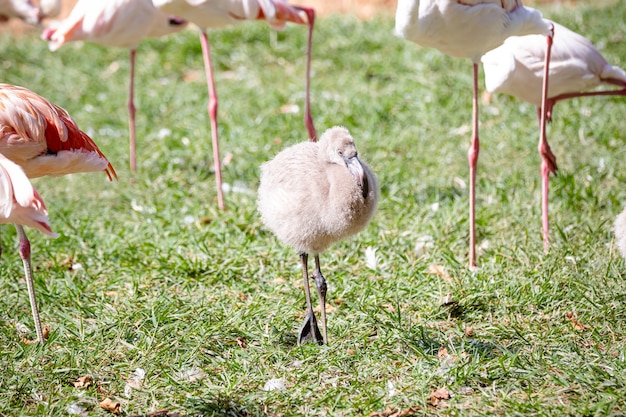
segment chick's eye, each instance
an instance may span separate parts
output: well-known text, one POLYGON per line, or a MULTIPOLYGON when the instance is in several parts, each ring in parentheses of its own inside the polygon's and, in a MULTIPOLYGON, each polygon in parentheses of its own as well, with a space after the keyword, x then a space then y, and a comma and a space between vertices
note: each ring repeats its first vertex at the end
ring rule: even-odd
POLYGON ((343 151, 339 150, 338 152, 339 156, 343 156, 343 151))

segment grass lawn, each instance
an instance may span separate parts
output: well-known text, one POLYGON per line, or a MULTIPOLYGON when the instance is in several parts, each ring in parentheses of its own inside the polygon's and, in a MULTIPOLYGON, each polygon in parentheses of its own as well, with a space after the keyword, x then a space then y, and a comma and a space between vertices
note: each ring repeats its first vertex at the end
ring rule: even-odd
MULTIPOLYGON (((394 37, 392 15, 365 22, 347 16, 319 18, 315 36, 312 86, 314 119, 319 133, 333 125, 345 125, 354 136, 362 158, 377 174, 382 187, 379 209, 371 224, 359 236, 334 246, 321 256, 329 288, 329 346, 296 345, 296 334, 304 315, 305 303, 298 256, 262 226, 255 204, 260 164, 287 146, 307 138, 302 119, 306 29, 294 25, 279 33, 258 22, 211 33, 220 106, 219 115, 227 211, 217 210, 203 66, 197 32, 191 29, 166 39, 145 41, 138 50, 137 86, 138 174, 129 173, 127 113, 128 51, 87 44, 68 44, 53 54, 34 32, 18 38, 0 34, 0 81, 28 87, 67 109, 81 127, 91 135, 118 170, 119 182, 108 182, 104 174, 95 173, 33 180, 47 203, 53 228, 62 236, 52 240, 30 229, 39 307, 51 334, 46 345, 26 345, 19 330, 27 326, 26 339, 35 337, 14 227, 1 228, 0 312, 0 416, 53 415, 108 415, 98 404, 106 398, 120 403, 122 415, 145 415, 161 410, 186 416, 320 416, 481 415, 594 416, 626 415, 626 302, 625 265, 614 245, 611 224, 626 202, 626 122, 623 98, 594 98, 557 104, 548 133, 561 170, 551 181, 551 250, 544 256, 541 238, 538 133, 534 107, 505 96, 494 96, 481 112, 482 129, 477 191, 478 271, 468 271, 468 181, 467 152, 471 114, 471 67, 469 61, 451 58, 394 37), (92 377, 86 388, 74 386, 79 377, 92 377), (377 264, 366 263, 366 254, 375 250, 377 264), (269 381, 285 389, 266 390, 269 381)), ((618 1, 589 2, 542 8, 544 14, 589 37, 611 63, 626 67, 626 3, 618 1)))

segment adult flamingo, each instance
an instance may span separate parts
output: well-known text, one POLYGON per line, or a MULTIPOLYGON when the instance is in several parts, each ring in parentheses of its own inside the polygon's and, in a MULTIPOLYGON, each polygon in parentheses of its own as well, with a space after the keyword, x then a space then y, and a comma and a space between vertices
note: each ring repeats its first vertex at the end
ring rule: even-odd
MULTIPOLYGON (((546 104, 546 120, 551 121, 553 107, 558 101, 578 97, 603 95, 626 95, 626 71, 610 64, 587 38, 553 21, 555 37, 550 58, 550 80, 546 104), (615 89, 596 91, 587 91, 603 85, 620 87, 615 89)), ((541 36, 535 35, 510 37, 499 47, 483 55, 482 59, 485 75, 486 90, 492 93, 505 93, 536 105, 538 117, 542 114, 542 98, 538 92, 543 79, 545 53, 541 36)), ((549 242, 548 203, 549 173, 556 174, 557 166, 556 159, 548 145, 549 159, 553 161, 552 168, 542 179, 542 225, 544 244, 547 250, 549 242)))
MULTIPOLYGON (((542 18, 540 11, 525 7, 520 0, 399 0, 395 18, 395 31, 396 35, 425 47, 435 48, 450 56, 471 59, 473 66, 473 106, 471 143, 468 152, 470 175, 469 219, 470 227, 469 267, 473 269, 476 265, 475 202, 475 189, 477 164, 479 151, 478 82, 478 66, 482 55, 500 45, 507 37, 515 35, 538 34, 547 36, 546 73, 548 66, 553 33, 551 24, 542 18)), ((539 145, 544 164, 549 167, 551 163, 547 143, 542 134, 539 145)), ((548 76, 544 80, 544 89, 547 89, 548 76)))
POLYGON ((53 52, 67 42, 83 40, 94 42, 107 47, 121 47, 130 49, 130 75, 128 104, 129 118, 130 152, 130 168, 132 172, 136 172, 136 142, 134 92, 136 49, 141 40, 147 37, 161 37, 178 31, 186 26, 186 22, 178 18, 166 14, 155 8, 150 0, 78 0, 67 18, 59 22, 53 22, 42 34, 43 39, 50 41, 50 48, 53 52))
POLYGON ((211 123, 212 142, 216 180, 218 203, 220 209, 226 209, 223 195, 217 119, 218 102, 213 75, 207 29, 221 27, 247 20, 266 20, 272 27, 281 28, 288 22, 299 24, 307 24, 309 28, 307 50, 304 122, 308 132, 310 140, 315 141, 317 137, 310 110, 310 68, 312 41, 315 13, 312 8, 289 5, 282 0, 153 0, 154 5, 164 11, 184 18, 201 28, 200 37, 203 53, 209 98, 208 111, 211 123), (301 12, 306 13, 307 21, 303 20, 301 12))
MULTIPOLYGON (((110 180, 117 177, 114 169, 90 137, 80 129, 66 111, 28 89, 8 84, 0 84, 0 154, 21 167, 26 176, 30 178, 48 175, 55 176, 81 172, 105 171, 110 180)), ((29 294, 38 340, 43 343, 44 339, 38 312, 30 267, 30 245, 21 224, 37 228, 45 233, 52 234, 47 222, 45 207, 40 197, 12 166, 5 162, 3 166, 5 176, 3 185, 5 193, 0 200, 4 205, 4 222, 16 223, 20 242, 20 254, 24 263, 29 294), (20 209, 14 205, 7 191, 10 184, 14 184, 13 195, 20 207, 31 208, 30 213, 35 222, 15 221, 12 211, 20 209)))

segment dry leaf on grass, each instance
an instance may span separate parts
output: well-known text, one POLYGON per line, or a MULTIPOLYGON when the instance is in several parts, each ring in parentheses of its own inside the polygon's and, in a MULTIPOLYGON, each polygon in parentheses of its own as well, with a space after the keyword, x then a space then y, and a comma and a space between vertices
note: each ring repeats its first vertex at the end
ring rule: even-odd
POLYGON ((114 414, 121 414, 121 404, 118 402, 116 402, 107 397, 99 404, 101 408, 114 414))
MULTIPOLYGON (((42 330, 44 341, 47 340, 50 332, 50 328, 47 324, 46 326, 44 326, 42 330)), ((39 339, 28 339, 24 337, 22 337, 22 339, 23 343, 29 345, 34 344, 39 342, 39 339)))
POLYGON ((430 405, 436 407, 442 402, 440 401, 448 400, 452 397, 448 389, 444 387, 436 389, 432 392, 430 397, 429 400, 430 405))
POLYGON ((578 320, 573 312, 568 312, 567 314, 566 312, 566 317, 571 323, 575 330, 579 331, 581 332, 586 330, 591 329, 591 326, 586 325, 582 323, 582 322, 578 320))
POLYGON ((73 384, 75 388, 86 388, 92 385, 93 381, 93 379, 90 375, 86 375, 78 378, 73 384))
POLYGON ((437 357, 440 361, 441 360, 449 356, 448 350, 445 346, 441 346, 438 351, 437 357))
POLYGON ((427 273, 429 274, 436 275, 440 277, 445 281, 452 281, 452 277, 447 273, 444 267, 436 264, 430 264, 427 273))
POLYGON ((247 344, 245 340, 242 336, 238 336, 236 339, 237 344, 243 349, 245 349, 247 346, 247 344))

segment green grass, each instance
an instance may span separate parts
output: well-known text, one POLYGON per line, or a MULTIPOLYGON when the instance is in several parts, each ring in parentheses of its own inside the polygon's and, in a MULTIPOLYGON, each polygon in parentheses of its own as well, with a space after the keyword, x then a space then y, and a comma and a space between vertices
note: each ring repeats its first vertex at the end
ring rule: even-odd
MULTIPOLYGON (((139 47, 137 82, 138 175, 131 176, 128 169, 127 97, 128 51, 73 44, 51 54, 35 32, 19 38, 0 34, 0 80, 26 86, 67 109, 83 129, 90 133, 117 169, 120 181, 108 183, 104 174, 84 174, 33 181, 45 199, 58 240, 30 231, 36 286, 43 321, 52 328, 47 345, 24 345, 16 328, 16 322, 34 329, 13 227, 3 227, 0 295, 0 416, 65 415, 77 405, 85 415, 107 415, 97 404, 106 397, 121 402, 123 414, 146 414, 163 409, 189 416, 329 415, 358 416, 412 409, 418 414, 466 416, 494 415, 591 416, 626 414, 626 325, 624 265, 616 250, 610 227, 626 201, 626 161, 624 105, 620 98, 576 100, 558 105, 548 134, 561 171, 551 181, 551 251, 545 256, 541 242, 538 139, 534 107, 499 95, 482 112, 482 150, 479 163, 477 215, 480 270, 467 270, 467 133, 455 133, 470 122, 471 65, 392 37, 393 17, 385 16, 366 22, 339 16, 320 19, 316 31, 312 82, 314 118, 319 131, 338 123, 351 129, 363 158, 377 172, 382 188, 379 212, 361 235, 332 247, 321 257, 330 288, 329 346, 295 346, 295 335, 303 317, 304 301, 297 254, 281 244, 262 225, 254 203, 260 164, 286 146, 307 139, 301 114, 283 113, 280 106, 303 103, 305 29, 293 26, 275 33, 265 25, 250 23, 211 33, 219 97, 222 154, 232 161, 224 167, 224 181, 245 191, 227 193, 227 212, 217 210, 202 62, 196 31, 190 30, 164 40, 149 40, 139 47), (146 371, 142 386, 125 396, 125 384, 137 367, 146 371), (381 265, 374 271, 365 266, 365 249, 375 247, 381 265), (264 383, 273 378, 283 379, 286 391, 264 391, 264 383), (431 406, 431 393, 444 386, 452 397, 431 406), (88 374, 96 383, 84 389, 74 388, 73 381, 88 374), (442 266, 448 275, 427 273, 432 264, 442 266), (194 381, 180 375, 194 370, 204 377, 194 381), (432 244, 420 249, 416 243, 429 237, 432 244), (83 269, 69 270, 68 257, 83 269), (441 306, 447 294, 455 303, 441 306)), ((625 67, 626 4, 585 2, 576 7, 544 8, 544 14, 586 34, 612 63, 625 67)))

